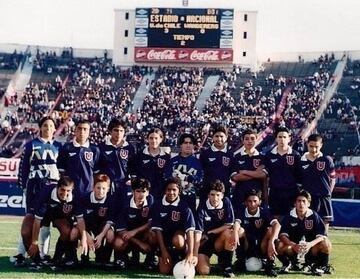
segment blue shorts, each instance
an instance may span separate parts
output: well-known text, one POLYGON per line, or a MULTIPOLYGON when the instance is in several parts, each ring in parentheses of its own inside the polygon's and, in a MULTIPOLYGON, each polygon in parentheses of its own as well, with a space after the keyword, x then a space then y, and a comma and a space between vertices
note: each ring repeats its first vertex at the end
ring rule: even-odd
POLYGON ((332 222, 334 221, 333 210, 331 201, 331 197, 327 196, 322 196, 324 197, 318 196, 312 196, 312 200, 311 203, 310 208, 318 213, 321 218, 326 222, 332 222))
POLYGON ((29 179, 26 188, 26 213, 29 214, 35 215, 35 210, 36 206, 39 202, 39 197, 43 195, 44 190, 45 191, 50 193, 56 186, 57 182, 53 180, 43 179, 29 179))

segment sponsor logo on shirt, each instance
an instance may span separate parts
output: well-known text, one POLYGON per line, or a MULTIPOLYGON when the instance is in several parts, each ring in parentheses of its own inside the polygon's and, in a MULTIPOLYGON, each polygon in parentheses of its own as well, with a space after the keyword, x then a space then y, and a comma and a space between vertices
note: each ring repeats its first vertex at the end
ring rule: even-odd
POLYGON ((294 227, 298 225, 297 223, 290 223, 291 226, 294 227))
POLYGON ((167 216, 167 213, 160 213, 160 217, 163 217, 167 216))
POLYGON ((70 154, 69 152, 69 156, 71 157, 77 154, 75 152, 71 152, 70 154))
POLYGON ((209 161, 212 162, 216 160, 216 158, 209 158, 209 161))
POLYGON ((271 159, 272 164, 273 163, 277 161, 277 159, 271 159))

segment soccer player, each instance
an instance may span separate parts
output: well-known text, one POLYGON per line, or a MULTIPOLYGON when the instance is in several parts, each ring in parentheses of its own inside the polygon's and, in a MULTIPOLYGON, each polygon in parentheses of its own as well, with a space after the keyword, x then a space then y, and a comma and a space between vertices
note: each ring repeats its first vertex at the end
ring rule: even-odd
POLYGON ((114 244, 114 249, 122 255, 116 264, 120 267, 125 268, 128 263, 128 258, 127 254, 131 249, 133 257, 132 259, 134 264, 138 264, 138 259, 134 261, 134 250, 142 252, 147 254, 144 265, 147 270, 155 270, 157 267, 155 259, 155 243, 156 245, 155 233, 150 229, 151 215, 151 209, 154 201, 152 195, 149 194, 150 188, 150 184, 148 180, 141 178, 133 178, 131 182, 132 193, 132 197, 123 197, 126 199, 119 203, 118 202, 119 207, 116 212, 116 238, 114 244))
POLYGON ((88 247, 87 248, 85 225, 79 200, 75 200, 72 194, 74 187, 74 182, 69 176, 62 176, 58 182, 57 186, 50 191, 46 192, 42 191, 38 202, 35 206, 35 219, 31 228, 30 244, 26 245, 28 248, 28 254, 32 257, 34 264, 31 268, 38 270, 42 268, 39 262, 39 255, 38 238, 41 222, 45 219, 48 223, 52 222, 54 227, 56 227, 59 231, 60 235, 56 245, 55 253, 53 259, 55 266, 61 264, 62 259, 64 252, 67 257, 67 261, 66 265, 72 266, 77 263, 76 249, 77 245, 77 237, 80 231, 82 248, 82 252, 86 252, 88 247), (73 217, 76 216, 77 222, 77 227, 73 227, 73 217))
POLYGON ((331 243, 325 231, 325 226, 320 216, 314 211, 310 209, 311 200, 311 196, 309 192, 302 190, 296 195, 295 206, 285 218, 281 221, 280 242, 278 248, 279 259, 282 261, 283 265, 282 272, 287 273, 290 269, 293 261, 294 261, 298 254, 305 254, 305 270, 310 270, 315 275, 320 275, 324 272, 330 274, 332 269, 329 263, 329 255, 331 251, 331 243))
POLYGON ((222 261, 224 277, 230 278, 235 276, 232 270, 232 262, 233 252, 235 248, 234 242, 231 241, 232 231, 231 233, 234 220, 234 215, 233 208, 228 197, 224 197, 225 188, 221 180, 217 180, 210 184, 209 190, 208 199, 201 202, 196 213, 196 223, 195 240, 194 255, 198 257, 198 263, 196 269, 200 275, 206 275, 210 274, 210 259, 213 253, 222 254, 222 261))
POLYGON ((193 135, 184 133, 179 137, 178 144, 180 147, 180 153, 169 160, 167 164, 166 163, 165 176, 167 178, 173 177, 177 177, 181 180, 182 186, 182 199, 186 201, 194 214, 196 210, 196 194, 197 194, 202 182, 203 174, 200 160, 195 156, 194 151, 194 147, 196 143, 196 139, 193 135))
POLYGON ((147 179, 150 183, 151 187, 150 192, 153 196, 155 200, 162 198, 164 186, 164 175, 166 162, 170 160, 170 156, 168 148, 162 147, 159 145, 163 142, 164 138, 163 132, 158 128, 154 128, 149 131, 147 136, 148 144, 137 156, 136 161, 136 176, 138 177, 147 179))
POLYGON ((282 216, 286 215, 293 206, 292 202, 298 190, 298 183, 300 183, 300 155, 289 146, 290 140, 290 131, 285 127, 280 126, 276 130, 274 134, 277 145, 269 152, 265 155, 265 171, 268 175, 269 180, 268 184, 269 192, 269 204, 270 210, 274 217, 280 220, 282 216))
POLYGON ((160 248, 159 267, 160 274, 169 274, 176 262, 184 258, 186 262, 195 266, 197 263, 197 258, 193 255, 194 245, 194 237, 195 223, 193 214, 187 203, 180 198, 181 188, 181 181, 177 178, 169 178, 165 184, 165 194, 162 199, 155 202, 153 209, 152 230, 154 230, 156 234, 156 241, 160 248))
POLYGON ((265 274, 272 277, 277 277, 277 272, 273 269, 275 257, 277 254, 275 247, 275 240, 277 240, 280 229, 280 225, 277 219, 273 218, 267 208, 261 208, 261 191, 256 189, 252 189, 245 194, 245 208, 238 204, 236 208, 234 205, 235 217, 235 221, 233 233, 233 239, 237 242, 239 238, 244 238, 244 249, 246 258, 255 257, 264 259, 265 265, 265 274))
POLYGON ((333 213, 331 199, 331 195, 335 185, 335 169, 333 161, 330 156, 324 156, 321 150, 323 143, 321 135, 317 134, 313 134, 308 137, 307 146, 308 151, 301 157, 302 183, 302 188, 310 193, 312 197, 312 200, 310 208, 318 213, 325 223, 326 231, 328 233, 329 223, 333 221, 333 213))
MULTIPOLYGON (((113 202, 109 193, 111 180, 106 174, 97 174, 95 177, 93 190, 82 198, 82 209, 84 213, 84 218, 86 227, 87 241, 90 250, 95 250, 95 256, 96 254, 95 262, 104 265, 109 263, 112 251, 112 247, 114 239, 114 231, 110 228, 113 224, 111 211, 112 209, 113 202)), ((84 264, 88 264, 88 254, 81 257, 84 264)))
MULTIPOLYGON (((233 173, 231 177, 232 181, 236 183, 234 190, 233 197, 232 201, 234 205, 243 202, 246 193, 253 189, 267 193, 266 184, 266 173, 263 171, 264 167, 264 159, 262 155, 256 150, 255 145, 257 138, 256 132, 250 129, 248 129, 243 132, 242 136, 242 140, 243 146, 239 150, 234 153, 234 160, 233 173)), ((267 195, 264 199, 267 200, 267 195)))
MULTIPOLYGON (((18 177, 19 177, 18 183, 20 188, 24 189, 26 193, 26 214, 23 220, 21 228, 22 241, 23 242, 27 251, 31 242, 31 230, 34 218, 35 207, 39 200, 39 196, 42 191, 51 191, 56 185, 58 179, 59 181, 59 172, 56 165, 61 144, 53 140, 53 137, 56 129, 54 120, 50 117, 46 116, 41 119, 39 123, 40 133, 39 137, 36 138, 26 144, 21 158, 18 177)), ((43 258, 47 256, 50 234, 50 230, 49 226, 45 226, 41 231, 40 238, 40 253, 43 258)), ((15 266, 21 266, 25 260, 24 255, 17 255, 16 257, 15 266)))
POLYGON ((108 126, 108 131, 110 132, 111 138, 107 140, 99 145, 100 153, 100 172, 107 174, 110 178, 112 183, 111 186, 111 193, 114 193, 116 190, 123 189, 127 192, 129 190, 131 191, 130 186, 126 185, 127 182, 130 183, 130 174, 134 172, 133 167, 135 154, 135 150, 133 146, 126 141, 125 135, 127 127, 126 123, 114 117, 110 122, 108 126))
POLYGON ((75 189, 74 190, 74 195, 82 197, 91 191, 94 184, 93 176, 98 172, 98 164, 100 153, 99 148, 89 142, 90 124, 87 120, 80 120, 76 126, 75 131, 75 137, 72 142, 66 143, 60 150, 58 161, 58 167, 60 172, 69 176, 74 180, 75 189))
POLYGON ((203 182, 203 186, 200 193, 200 199, 205 200, 207 199, 209 190, 208 188, 210 184, 214 181, 218 179, 224 184, 225 188, 225 196, 230 197, 230 186, 231 167, 233 164, 233 154, 229 147, 227 143, 228 135, 228 131, 226 127, 222 125, 219 125, 214 128, 211 147, 200 152, 200 161, 201 161, 204 174, 203 182))

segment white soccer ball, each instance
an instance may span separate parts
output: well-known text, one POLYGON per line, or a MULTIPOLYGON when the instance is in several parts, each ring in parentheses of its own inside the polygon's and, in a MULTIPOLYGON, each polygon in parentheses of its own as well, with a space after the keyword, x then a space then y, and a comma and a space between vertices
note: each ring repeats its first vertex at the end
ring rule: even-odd
POLYGON ((173 270, 173 274, 175 278, 176 279, 190 279, 194 278, 195 274, 195 269, 194 265, 185 262, 185 260, 179 262, 174 266, 173 270))
POLYGON ((252 272, 259 271, 262 267, 262 260, 256 257, 251 257, 247 259, 246 258, 245 267, 246 265, 246 270, 252 272))

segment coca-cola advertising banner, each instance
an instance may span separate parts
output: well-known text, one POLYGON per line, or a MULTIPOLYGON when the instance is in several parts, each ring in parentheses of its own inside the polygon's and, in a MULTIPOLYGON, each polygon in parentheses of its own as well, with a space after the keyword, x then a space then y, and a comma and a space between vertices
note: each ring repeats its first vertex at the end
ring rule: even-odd
POLYGON ((206 63, 232 63, 233 59, 233 49, 216 49, 194 48, 147 48, 135 47, 135 62, 177 62, 206 63))

